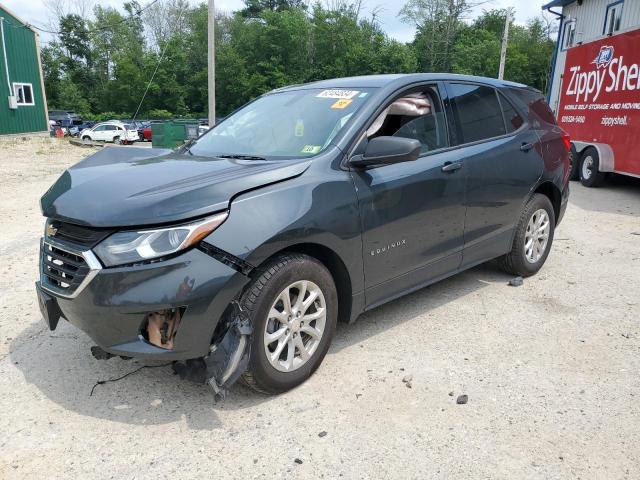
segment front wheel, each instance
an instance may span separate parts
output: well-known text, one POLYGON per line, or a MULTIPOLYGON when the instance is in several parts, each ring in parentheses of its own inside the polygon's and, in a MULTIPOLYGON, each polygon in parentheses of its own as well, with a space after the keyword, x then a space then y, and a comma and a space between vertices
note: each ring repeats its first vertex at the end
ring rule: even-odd
POLYGON ((544 195, 535 193, 528 201, 524 208, 516 229, 511 251, 499 259, 499 263, 502 269, 508 273, 525 277, 531 276, 538 272, 545 262, 548 255, 554 238, 555 222, 555 214, 549 198, 544 195))
POLYGON ((241 304, 253 324, 253 334, 251 342, 251 355, 248 367, 242 378, 245 384, 262 393, 275 394, 289 390, 304 382, 318 367, 326 355, 336 327, 338 309, 336 288, 331 274, 318 260, 305 255, 293 253, 278 256, 259 271, 258 275, 242 297, 241 304))

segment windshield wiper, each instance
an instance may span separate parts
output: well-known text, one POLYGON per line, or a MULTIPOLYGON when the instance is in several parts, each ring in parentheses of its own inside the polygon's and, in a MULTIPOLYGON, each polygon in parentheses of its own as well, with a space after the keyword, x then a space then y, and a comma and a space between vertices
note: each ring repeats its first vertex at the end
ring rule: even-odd
POLYGON ((178 148, 177 152, 183 154, 187 153, 193 156, 193 154, 190 149, 196 143, 196 139, 190 139, 184 144, 180 147, 178 148))
POLYGON ((231 159, 254 160, 266 160, 266 158, 259 156, 250 155, 236 154, 226 154, 224 155, 218 155, 216 156, 220 158, 231 159))

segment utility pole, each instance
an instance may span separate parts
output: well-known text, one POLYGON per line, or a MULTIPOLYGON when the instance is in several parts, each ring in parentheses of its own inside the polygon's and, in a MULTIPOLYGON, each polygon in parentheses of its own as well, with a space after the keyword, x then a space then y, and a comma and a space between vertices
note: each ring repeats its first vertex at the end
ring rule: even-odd
POLYGON ((508 41, 510 18, 511 13, 510 10, 507 10, 503 35, 502 40, 500 56, 500 63, 499 68, 498 79, 503 79, 504 75, 504 70, 506 58, 506 54, 508 41))
POLYGON ((215 106, 215 11, 214 0, 208 0, 208 109, 209 127, 213 127, 216 123, 215 106))

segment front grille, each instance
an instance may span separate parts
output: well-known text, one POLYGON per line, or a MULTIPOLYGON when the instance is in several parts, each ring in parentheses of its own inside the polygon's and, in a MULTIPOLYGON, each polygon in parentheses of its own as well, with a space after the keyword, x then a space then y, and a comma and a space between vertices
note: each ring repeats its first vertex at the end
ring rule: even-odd
POLYGON ((55 231, 55 238, 63 241, 67 241, 86 249, 92 248, 105 238, 114 232, 110 229, 99 229, 81 226, 56 220, 49 220, 47 226, 53 227, 55 231))
POLYGON ((53 244, 43 241, 41 252, 41 268, 42 276, 41 281, 44 287, 57 293, 68 296, 74 294, 92 270, 81 253, 75 253, 69 250, 53 244))

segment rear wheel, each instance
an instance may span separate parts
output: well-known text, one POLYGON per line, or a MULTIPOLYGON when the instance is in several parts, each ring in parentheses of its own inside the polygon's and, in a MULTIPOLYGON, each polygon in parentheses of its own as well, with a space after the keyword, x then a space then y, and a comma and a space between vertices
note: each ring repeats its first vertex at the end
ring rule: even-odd
POLYGON ((305 254, 281 254, 259 271, 259 275, 242 297, 242 306, 252 322, 253 332, 249 365, 242 378, 245 384, 257 391, 270 394, 280 393, 300 385, 317 369, 327 352, 336 327, 338 309, 336 288, 330 273, 319 261, 305 254))
POLYGON ((599 171, 599 155, 597 149, 593 147, 588 147, 583 153, 581 158, 579 172, 581 184, 587 187, 598 187, 603 183, 606 177, 606 173, 599 171))
POLYGON ((114 136, 113 143, 116 144, 121 145, 123 144, 122 140, 120 136, 116 136, 115 138, 114 136))
POLYGON ((508 273, 525 277, 533 275, 538 272, 545 262, 550 250, 553 241, 555 226, 555 214, 549 198, 541 194, 534 194, 524 207, 521 217, 517 226, 511 251, 499 259, 499 263, 502 269, 508 273))

